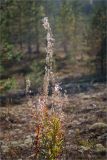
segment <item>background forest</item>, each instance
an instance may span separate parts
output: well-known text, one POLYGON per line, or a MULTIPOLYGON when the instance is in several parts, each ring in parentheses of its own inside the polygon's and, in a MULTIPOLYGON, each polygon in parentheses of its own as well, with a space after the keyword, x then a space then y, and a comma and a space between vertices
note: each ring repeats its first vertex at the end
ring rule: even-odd
POLYGON ((107 0, 0 0, 0 160, 54 160, 58 159, 65 160, 103 160, 107 159, 107 98, 106 75, 107 56, 106 53, 106 30, 107 18, 106 14, 107 0))
POLYGON ((25 80, 28 76, 31 80, 32 84, 32 88, 37 88, 41 85, 44 73, 45 59, 46 53, 45 49, 46 45, 46 34, 43 28, 42 23, 42 18, 45 16, 49 17, 49 20, 51 25, 55 40, 55 52, 54 56, 55 60, 55 68, 57 76, 61 79, 61 78, 69 76, 72 77, 89 76, 88 78, 92 81, 97 81, 105 80, 106 74, 106 24, 107 20, 106 13, 106 0, 0 0, 0 61, 1 59, 0 68, 0 91, 2 95, 7 92, 14 91, 25 88, 25 80))

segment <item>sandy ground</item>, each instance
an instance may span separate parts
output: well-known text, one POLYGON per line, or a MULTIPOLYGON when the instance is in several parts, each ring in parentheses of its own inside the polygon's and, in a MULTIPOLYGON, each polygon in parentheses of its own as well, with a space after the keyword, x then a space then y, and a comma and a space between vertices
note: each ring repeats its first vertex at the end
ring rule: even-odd
MULTIPOLYGON (((87 92, 72 95, 72 96, 69 95, 70 104, 64 108, 64 113, 66 118, 65 121, 66 134, 65 137, 65 148, 64 150, 65 160, 106 160, 107 148, 106 142, 107 138, 107 96, 106 97, 107 90, 104 84, 96 84, 96 87, 93 89, 91 89, 87 92)), ((0 106, 0 149, 1 155, 0 160, 34 160, 33 156, 35 152, 34 144, 35 134, 35 119, 33 118, 34 114, 34 110, 27 105, 27 99, 23 104, 19 105, 12 105, 5 107, 0 106)), ((36 102, 36 97, 34 97, 34 98, 36 102)))

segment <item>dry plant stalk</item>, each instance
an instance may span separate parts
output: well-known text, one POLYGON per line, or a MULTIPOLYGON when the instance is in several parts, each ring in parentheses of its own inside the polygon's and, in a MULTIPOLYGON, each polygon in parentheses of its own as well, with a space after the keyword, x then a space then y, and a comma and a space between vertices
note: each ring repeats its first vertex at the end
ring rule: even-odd
MULTIPOLYGON (((43 87, 43 91, 42 95, 38 96, 38 100, 37 103, 33 102, 28 95, 29 101, 28 105, 30 106, 32 111, 33 119, 35 119, 35 159, 38 160, 57 160, 61 159, 63 149, 64 133, 64 116, 62 108, 66 100, 67 101, 68 101, 67 96, 62 96, 61 91, 60 93, 61 88, 58 82, 56 82, 54 70, 53 66, 54 62, 53 58, 54 48, 53 49, 54 45, 55 40, 54 40, 50 25, 48 21, 48 17, 43 18, 43 25, 45 29, 47 32, 47 44, 46 51, 47 55, 46 56, 46 60, 45 73, 43 87), (52 94, 50 97, 49 92, 49 86, 51 82, 52 87, 51 85, 52 94), (50 110, 49 108, 49 104, 51 105, 50 110)), ((29 78, 26 82, 26 93, 29 93, 30 83, 31 85, 29 78)))
POLYGON ((54 60, 53 56, 54 50, 54 46, 55 38, 54 40, 50 25, 48 19, 48 17, 44 17, 43 21, 43 25, 45 29, 47 32, 46 39, 47 41, 46 54, 47 52, 46 59, 45 73, 44 80, 43 89, 43 93, 44 97, 43 97, 46 104, 47 105, 51 104, 51 105, 52 110, 57 110, 57 113, 59 110, 62 114, 62 105, 63 107, 64 103, 67 103, 68 101, 68 99, 66 95, 63 95, 62 97, 61 91, 62 89, 56 79, 54 71, 54 60), (49 95, 49 90, 51 88, 52 92, 51 99, 49 95), (51 83, 51 87, 50 85, 51 83))
POLYGON ((47 53, 46 57, 46 61, 45 72, 44 81, 43 88, 44 94, 46 97, 46 98, 48 97, 48 93, 49 83, 51 82, 54 87, 55 79, 53 71, 53 61, 54 63, 53 57, 53 53, 54 41, 56 40, 54 40, 50 25, 48 21, 48 17, 45 17, 43 20, 43 25, 44 27, 47 32, 47 44, 46 53, 47 53))
POLYGON ((62 154, 63 146, 64 132, 63 123, 64 115, 62 111, 63 101, 62 102, 63 97, 61 95, 60 89, 61 89, 58 83, 56 83, 54 71, 53 66, 53 62, 54 62, 53 58, 53 54, 54 40, 50 25, 48 21, 48 17, 45 17, 43 20, 43 25, 47 32, 47 44, 46 53, 47 51, 46 60, 45 72, 43 88, 43 93, 42 95, 38 97, 38 101, 36 115, 36 121, 37 123, 35 131, 36 135, 35 142, 35 159, 40 160, 42 159, 47 160, 57 160, 61 158, 62 154), (51 81, 52 87, 52 94, 50 97, 48 93, 49 91, 49 87, 51 81), (51 106, 50 110, 48 107, 48 106, 50 102, 51 106))

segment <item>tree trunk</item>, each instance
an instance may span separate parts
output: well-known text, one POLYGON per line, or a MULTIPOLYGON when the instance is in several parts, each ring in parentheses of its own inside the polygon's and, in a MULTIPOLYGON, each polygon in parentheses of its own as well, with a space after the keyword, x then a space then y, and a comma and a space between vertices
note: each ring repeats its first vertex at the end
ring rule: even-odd
POLYGON ((21 11, 22 13, 21 8, 19 4, 20 15, 19 19, 20 17, 19 22, 19 42, 20 50, 22 51, 23 50, 23 46, 22 33, 22 15, 21 11))
POLYGON ((38 54, 40 53, 40 47, 39 34, 39 29, 38 28, 39 26, 37 21, 36 28, 36 49, 35 53, 38 54))
POLYGON ((29 25, 28 30, 28 35, 29 33, 27 41, 28 54, 31 54, 32 52, 31 39, 31 30, 29 25))
POLYGON ((106 38, 104 38, 101 45, 101 50, 98 52, 97 57, 97 62, 96 66, 97 72, 98 73, 102 76, 103 79, 106 79, 106 69, 107 59, 106 55, 107 57, 106 52, 106 38))

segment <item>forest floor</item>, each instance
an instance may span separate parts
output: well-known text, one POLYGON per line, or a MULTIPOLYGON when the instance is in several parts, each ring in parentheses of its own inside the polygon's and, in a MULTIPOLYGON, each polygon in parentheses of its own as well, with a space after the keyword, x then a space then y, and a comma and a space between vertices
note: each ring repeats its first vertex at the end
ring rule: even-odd
MULTIPOLYGON (((105 84, 97 83, 95 87, 90 89, 86 92, 81 92, 73 95, 69 95, 70 106, 69 104, 64 110, 66 121, 65 119, 66 125, 66 132, 65 139, 66 143, 64 153, 66 156, 65 160, 105 160, 107 155, 107 147, 106 143, 107 137, 107 96, 106 97, 107 90, 105 84)), ((1 126, 0 135, 0 149, 1 155, 0 160, 33 160, 34 153, 35 151, 34 146, 35 132, 35 120, 33 116, 32 108, 27 105, 26 98, 24 103, 20 105, 9 105, 4 107, 0 106, 0 128, 1 126)))

